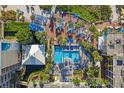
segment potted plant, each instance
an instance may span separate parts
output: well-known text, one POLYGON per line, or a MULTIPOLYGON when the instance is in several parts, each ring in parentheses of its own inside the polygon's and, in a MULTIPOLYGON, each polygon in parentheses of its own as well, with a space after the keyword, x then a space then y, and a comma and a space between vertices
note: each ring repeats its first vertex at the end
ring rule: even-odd
POLYGON ((35 89, 36 85, 36 81, 33 81, 33 86, 35 89))
POLYGON ((39 81, 39 84, 42 89, 44 85, 43 81, 39 81))
POLYGON ((72 80, 75 86, 80 86, 80 81, 81 83, 80 79, 76 78, 72 80))

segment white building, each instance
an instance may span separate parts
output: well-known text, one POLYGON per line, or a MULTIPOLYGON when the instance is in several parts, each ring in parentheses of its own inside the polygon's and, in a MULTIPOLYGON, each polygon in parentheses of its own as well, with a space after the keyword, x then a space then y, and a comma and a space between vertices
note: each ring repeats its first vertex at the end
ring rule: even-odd
POLYGON ((45 46, 41 45, 26 45, 24 46, 23 44, 22 49, 22 65, 45 65, 45 46))
POLYGON ((0 87, 4 88, 5 87, 9 87, 7 88, 14 87, 14 85, 15 84, 11 83, 13 77, 16 73, 15 72, 19 69, 20 61, 21 63, 20 58, 21 58, 20 55, 20 51, 19 47, 20 48, 19 44, 14 42, 0 41, 0 87))
POLYGON ((111 57, 111 60, 110 57, 108 61, 108 59, 104 59, 103 65, 104 63, 105 67, 103 70, 105 73, 103 76, 104 76, 104 78, 110 81, 110 83, 109 87, 113 87, 118 88, 124 87, 124 72, 123 74, 124 68, 124 33, 122 32, 110 32, 112 33, 108 33, 105 37, 103 40, 103 38, 99 38, 99 50, 101 50, 104 57, 107 56, 111 57), (101 47, 102 45, 102 49, 101 47))
POLYGON ((26 73, 25 71, 25 75, 27 78, 30 74, 31 73, 38 70, 42 69, 45 65, 45 46, 43 45, 22 45, 22 65, 24 70, 25 68, 26 73))

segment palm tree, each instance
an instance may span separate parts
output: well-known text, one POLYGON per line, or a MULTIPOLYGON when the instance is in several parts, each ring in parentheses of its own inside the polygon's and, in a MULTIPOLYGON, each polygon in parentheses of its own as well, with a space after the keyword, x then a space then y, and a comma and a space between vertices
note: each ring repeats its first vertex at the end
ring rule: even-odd
MULTIPOLYGON (((4 38, 4 21, 0 20, 0 23, 1 23, 1 32, 2 32, 1 37, 4 38)), ((7 5, 1 5, 2 8, 4 9, 2 11, 5 11, 5 8, 7 8, 7 5)), ((0 12, 2 12, 0 11, 0 12)))
POLYGON ((58 38, 58 40, 59 44, 63 46, 66 45, 67 41, 67 38, 63 36, 60 35, 58 38))
POLYGON ((93 81, 92 79, 91 86, 91 87, 96 88, 97 86, 97 82, 95 78, 93 81))
POLYGON ((80 79, 76 78, 72 80, 74 84, 74 85, 79 86, 81 81, 80 79))
POLYGON ((35 20, 35 16, 33 15, 30 16, 31 21, 34 21, 35 20))
POLYGON ((94 48, 93 47, 89 42, 85 41, 81 41, 80 44, 80 46, 84 47, 89 53, 93 51, 90 50, 94 48))
POLYGON ((1 6, 3 9, 4 12, 6 7, 7 9, 7 5, 2 5, 1 6))
POLYGON ((77 22, 79 23, 75 24, 75 29, 82 28, 80 27, 84 27, 84 23, 82 22, 77 22))
POLYGON ((41 71, 40 74, 40 82, 44 83, 48 82, 49 78, 49 74, 47 74, 43 71, 41 71))
POLYGON ((105 88, 106 87, 111 83, 107 80, 103 80, 103 83, 105 84, 105 88))
POLYGON ((93 54, 94 61, 99 61, 100 62, 99 71, 99 78, 101 78, 101 63, 103 59, 102 56, 99 55, 98 51, 93 51, 92 56, 93 54))
POLYGON ((24 29, 19 29, 21 30, 17 32, 16 37, 18 42, 22 44, 30 44, 31 43, 33 39, 33 35, 32 34, 29 30, 30 29, 28 29, 24 31, 22 30, 24 29))
POLYGON ((35 12, 34 5, 31 5, 30 9, 31 7, 31 14, 33 14, 35 12))
POLYGON ((29 13, 30 12, 29 7, 30 6, 26 5, 27 13, 29 13))
POLYGON ((83 78, 86 79, 88 78, 88 73, 87 73, 89 68, 87 67, 83 69, 83 78))
POLYGON ((94 71, 90 69, 89 69, 87 73, 88 74, 88 78, 91 78, 89 79, 96 77, 94 75, 94 71))
POLYGON ((47 45, 47 33, 45 32, 36 32, 35 35, 37 40, 40 44, 47 45))
POLYGON ((102 59, 102 55, 101 57, 99 53, 96 49, 95 52, 94 50, 92 54, 94 58, 94 60, 102 61, 103 57, 102 59))

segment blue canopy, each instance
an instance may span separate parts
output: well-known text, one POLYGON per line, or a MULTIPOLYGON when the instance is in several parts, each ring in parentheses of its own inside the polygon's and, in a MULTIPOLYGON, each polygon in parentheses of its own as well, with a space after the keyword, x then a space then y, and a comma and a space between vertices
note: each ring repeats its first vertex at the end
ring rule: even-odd
POLYGON ((73 13, 73 18, 79 18, 80 16, 79 15, 75 13, 74 15, 73 13))
POLYGON ((47 23, 48 19, 47 17, 39 15, 33 14, 33 15, 35 19, 34 18, 34 23, 41 25, 45 25, 47 23))
POLYGON ((90 59, 90 55, 82 46, 82 51, 86 56, 89 60, 90 59))
POLYGON ((121 32, 121 28, 119 28, 118 27, 117 32, 121 32))
POLYGON ((68 30, 67 31, 71 33, 75 32, 73 31, 75 30, 71 27, 68 27, 68 30))
POLYGON ((29 26, 30 30, 38 32, 45 31, 45 29, 40 25, 33 22, 31 22, 29 26))
POLYGON ((74 41, 72 37, 68 37, 67 42, 69 43, 73 43, 73 41, 74 41))

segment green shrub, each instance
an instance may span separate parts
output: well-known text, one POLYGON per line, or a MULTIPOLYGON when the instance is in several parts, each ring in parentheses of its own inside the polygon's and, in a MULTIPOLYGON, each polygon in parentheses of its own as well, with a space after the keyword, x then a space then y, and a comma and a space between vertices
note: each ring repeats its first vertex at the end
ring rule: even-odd
POLYGON ((5 31, 12 31, 17 32, 21 29, 25 30, 29 30, 29 22, 20 22, 12 21, 8 21, 5 26, 5 31))

